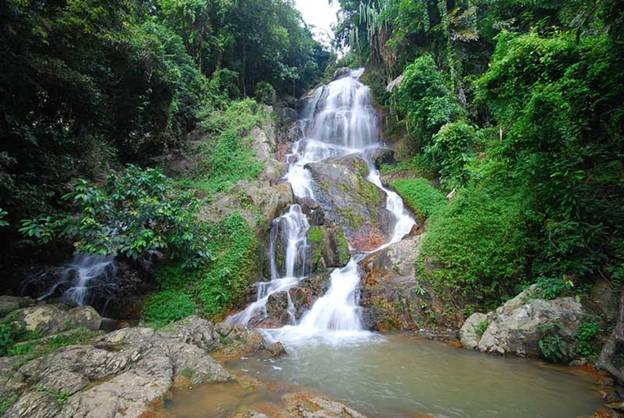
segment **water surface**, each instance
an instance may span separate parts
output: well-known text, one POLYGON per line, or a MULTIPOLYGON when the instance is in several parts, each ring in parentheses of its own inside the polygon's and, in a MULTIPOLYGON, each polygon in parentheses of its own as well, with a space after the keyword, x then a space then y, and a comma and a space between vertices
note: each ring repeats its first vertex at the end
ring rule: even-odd
POLYGON ((246 359, 230 365, 263 382, 271 382, 272 387, 261 387, 252 391, 233 388, 216 390, 212 385, 175 395, 169 405, 170 412, 179 417, 227 417, 239 406, 279 402, 280 393, 297 390, 315 390, 326 394, 371 417, 412 417, 424 414, 441 417, 563 418, 589 416, 602 404, 593 375, 575 369, 555 366, 530 360, 481 354, 416 337, 398 335, 339 347, 321 343, 304 345, 289 349, 289 355, 275 360, 246 359), (194 411, 193 405, 202 405, 201 410, 194 411))

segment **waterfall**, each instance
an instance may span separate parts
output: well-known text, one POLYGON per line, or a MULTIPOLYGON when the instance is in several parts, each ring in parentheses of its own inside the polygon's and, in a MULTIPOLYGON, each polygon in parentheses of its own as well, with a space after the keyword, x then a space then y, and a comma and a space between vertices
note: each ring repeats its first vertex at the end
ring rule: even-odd
MULTIPOLYGON (((386 193, 386 207, 394 216, 395 220, 393 232, 389 241, 373 251, 378 251, 400 240, 409 233, 415 222, 405 209, 401 198, 395 193, 383 187, 379 173, 368 157, 370 151, 380 147, 377 118, 372 103, 371 90, 359 81, 364 69, 353 70, 347 75, 315 90, 307 102, 299 122, 303 138, 295 143, 287 157, 289 168, 285 178, 291 185, 297 199, 314 199, 313 180, 305 164, 357 153, 368 162, 369 172, 367 179, 386 193)), ((291 324, 278 329, 264 331, 270 338, 293 344, 307 341, 311 338, 320 338, 334 343, 369 337, 373 334, 363 329, 358 298, 360 279, 358 263, 366 254, 353 254, 347 265, 332 272, 329 289, 297 323, 292 312, 292 304, 288 295, 291 324)), ((266 302, 272 294, 290 289, 298 284, 304 277, 305 271, 306 236, 308 223, 298 204, 291 206, 288 212, 273 222, 270 245, 271 269, 271 281, 258 284, 257 300, 244 311, 230 318, 231 322, 246 324, 259 313, 266 315, 266 302), (280 251, 285 253, 285 262, 281 269, 277 260, 280 251)))
POLYGON ((63 266, 59 274, 59 279, 42 295, 37 300, 42 300, 54 295, 59 288, 64 290, 62 296, 65 300, 72 304, 80 306, 86 305, 89 301, 89 292, 95 288, 110 286, 115 286, 116 282, 117 267, 112 257, 92 255, 76 255, 70 262, 63 266))
MULTIPOLYGON (((270 260, 271 282, 258 282, 257 299, 242 312, 228 318, 228 322, 248 325, 254 318, 263 319, 266 315, 266 305, 270 296, 276 293, 286 291, 296 285, 305 276, 306 258, 308 249, 307 234, 309 227, 308 221, 298 204, 292 204, 287 213, 275 219, 272 223, 269 246, 270 260), (285 254, 282 262, 279 258, 279 254, 285 254)), ((293 323, 295 319, 289 295, 289 314, 293 323)))

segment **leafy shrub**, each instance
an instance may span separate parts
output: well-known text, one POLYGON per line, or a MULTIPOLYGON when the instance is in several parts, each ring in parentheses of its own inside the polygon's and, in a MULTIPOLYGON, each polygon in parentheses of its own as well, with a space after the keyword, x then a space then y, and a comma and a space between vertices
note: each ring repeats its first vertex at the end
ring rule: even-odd
POLYGON ((566 339, 562 337, 560 332, 561 328, 559 324, 555 323, 541 325, 540 331, 542 332, 542 336, 538 343, 539 348, 543 357, 547 360, 556 363, 563 363, 571 361, 576 355, 573 345, 566 339))
POLYGON ((525 260, 528 246, 525 227, 523 223, 523 203, 522 194, 509 191, 497 191, 474 186, 461 190, 450 203, 433 214, 429 221, 428 233, 424 236, 422 250, 418 260, 419 270, 441 289, 449 289, 453 294, 465 296, 467 302, 472 302, 490 307, 499 303, 501 298, 521 282, 524 276, 525 260))
POLYGON ((206 248, 207 242, 195 214, 197 202, 190 194, 179 193, 168 178, 156 169, 143 169, 129 165, 123 173, 109 175, 106 185, 101 187, 79 178, 74 184, 72 191, 63 197, 74 205, 75 213, 55 218, 48 216, 22 221, 21 233, 44 244, 55 237, 65 238, 73 242, 76 252, 106 255, 122 255, 137 259, 154 250, 168 250, 173 257, 195 265, 208 256, 206 248))
POLYGON ((266 116, 254 100, 247 99, 240 101, 234 102, 223 111, 217 110, 205 116, 203 126, 215 139, 209 142, 202 151, 206 159, 196 179, 192 182, 191 186, 212 193, 227 191, 240 180, 254 180, 262 170, 262 164, 257 159, 250 145, 251 139, 250 134, 253 128, 259 126, 266 116))
POLYGON ((466 184, 468 177, 467 165, 475 156, 475 145, 477 132, 474 127, 464 121, 460 121, 447 124, 441 127, 439 131, 433 135, 432 144, 425 149, 425 155, 434 162, 438 169, 442 184, 448 189, 466 184))
POLYGON ((9 352, 10 348, 15 344, 16 340, 16 331, 14 326, 10 323, 0 323, 0 356, 6 356, 9 352))
POLYGON ((541 298, 548 299, 554 299, 573 289, 574 283, 564 275, 559 277, 548 277, 540 276, 536 282, 538 290, 541 298))
POLYGON ((424 147, 430 144, 432 136, 444 125, 453 121, 463 113, 461 108, 449 88, 443 74, 438 69, 431 55, 425 54, 418 58, 411 64, 407 66, 403 74, 404 78, 396 91, 395 96, 398 110, 405 115, 408 125, 408 130, 412 131, 420 141, 420 146, 424 147))
POLYGON ((446 197, 437 189, 432 185, 430 181, 423 178, 418 178, 412 179, 402 178, 391 181, 391 185, 404 200, 409 208, 421 219, 426 219, 441 208, 446 205, 447 201, 446 197))
POLYGON ((576 350, 578 354, 584 357, 589 358, 595 357, 597 353, 595 345, 601 330, 600 322, 594 320, 589 321, 585 321, 581 323, 576 337, 577 341, 576 350))
POLYGON ((481 321, 475 325, 474 329, 477 334, 481 336, 482 335, 484 334, 487 329, 489 325, 489 321, 487 320, 483 320, 481 321))
POLYGON ((149 297, 145 304, 143 313, 146 321, 150 324, 157 326, 162 326, 180 319, 187 317, 196 313, 197 308, 191 297, 184 292, 172 290, 164 290, 149 297))
POLYGON ((266 82, 260 82, 256 84, 255 91, 255 97, 258 102, 263 103, 269 105, 273 105, 276 100, 276 92, 272 85, 266 82))
POLYGON ((147 321, 161 325, 183 318, 199 311, 209 316, 218 317, 244 300, 248 287, 257 279, 257 254, 258 242, 254 231, 242 216, 236 213, 229 216, 217 224, 212 224, 207 227, 210 253, 214 255, 213 259, 204 261, 201 265, 190 268, 174 262, 164 266, 157 272, 156 280, 162 291, 151 297, 144 309, 144 317, 147 321), (170 297, 172 302, 166 300, 170 297))
POLYGON ((571 361, 574 357, 574 352, 572 348, 560 335, 554 334, 549 334, 540 339, 538 343, 542 356, 547 360, 556 363, 562 363, 571 361))

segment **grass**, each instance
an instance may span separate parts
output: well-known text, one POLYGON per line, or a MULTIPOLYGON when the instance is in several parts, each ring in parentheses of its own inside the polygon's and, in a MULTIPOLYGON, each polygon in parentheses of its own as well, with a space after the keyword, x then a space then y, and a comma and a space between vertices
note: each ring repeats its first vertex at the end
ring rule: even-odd
POLYGON ((391 185, 403 199, 407 205, 416 215, 419 219, 424 220, 428 218, 447 204, 447 200, 443 193, 434 187, 429 180, 422 178, 400 178, 391 182, 391 185))

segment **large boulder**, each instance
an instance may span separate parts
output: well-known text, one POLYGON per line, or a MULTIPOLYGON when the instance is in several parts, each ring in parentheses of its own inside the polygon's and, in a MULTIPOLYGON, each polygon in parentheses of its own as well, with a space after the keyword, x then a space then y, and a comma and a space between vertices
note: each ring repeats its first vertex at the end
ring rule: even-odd
POLYGON ((264 234, 270 227, 272 220, 285 211, 288 206, 294 202, 294 197, 290 183, 282 183, 272 186, 266 183, 241 181, 228 193, 221 195, 209 205, 203 207, 200 214, 201 219, 217 222, 235 212, 240 213, 256 229, 259 234, 264 234))
POLYGON ((289 417, 296 418, 366 418, 366 416, 354 410, 339 402, 334 401, 318 395, 304 392, 300 392, 284 395, 282 399, 285 402, 289 417))
POLYGON ((307 164, 309 170, 314 181, 314 191, 316 199, 323 210, 326 219, 335 224, 342 226, 351 245, 355 250, 368 251, 374 249, 387 242, 392 231, 395 220, 392 214, 385 208, 386 194, 380 189, 366 179, 369 170, 366 161, 356 155, 350 155, 345 157, 307 164))
POLYGON ((0 318, 1 318, 12 312, 21 308, 32 306, 35 302, 32 298, 28 297, 21 297, 5 295, 0 295, 0 318))
POLYGON ((483 352, 504 354, 508 353, 523 356, 529 356, 536 357, 540 355, 539 342, 546 334, 550 328, 556 327, 559 335, 566 339, 572 339, 577 333, 585 312, 581 304, 573 298, 568 297, 551 300, 539 299, 534 285, 509 301, 495 311, 488 314, 484 317, 476 314, 468 318, 462 329, 462 343, 468 348, 476 348, 483 352), (477 323, 487 320, 487 327, 480 337, 475 327, 485 327, 477 323))
POLYGON ((481 313, 474 313, 465 321, 460 330, 460 341, 463 347, 470 349, 476 349, 478 346, 480 338, 484 331, 483 327, 487 327, 488 323, 488 315, 481 313))
POLYGON ((99 330, 102 320, 100 316, 93 308, 88 306, 72 308, 62 304, 41 304, 14 311, 5 319, 28 331, 36 332, 43 336, 55 334, 67 331, 73 328, 82 327, 92 330, 99 330))
POLYGON ((12 361, 0 360, 0 393, 6 400, 17 396, 17 400, 6 412, 5 417, 140 417, 151 403, 161 398, 179 381, 197 384, 228 382, 234 378, 208 353, 229 358, 256 353, 265 353, 271 356, 282 354, 284 350, 279 343, 267 343, 258 331, 224 325, 215 325, 197 317, 191 317, 171 325, 160 331, 143 327, 121 329, 95 339, 90 344, 66 347, 47 355, 24 362, 19 357, 12 361))
POLYGON ((360 295, 360 304, 363 309, 363 318, 367 328, 381 331, 408 330, 418 330, 424 328, 439 328, 449 326, 444 315, 445 309, 428 283, 420 279, 415 273, 415 261, 420 251, 422 236, 414 235, 369 255, 358 263, 362 273, 362 285, 360 295))

